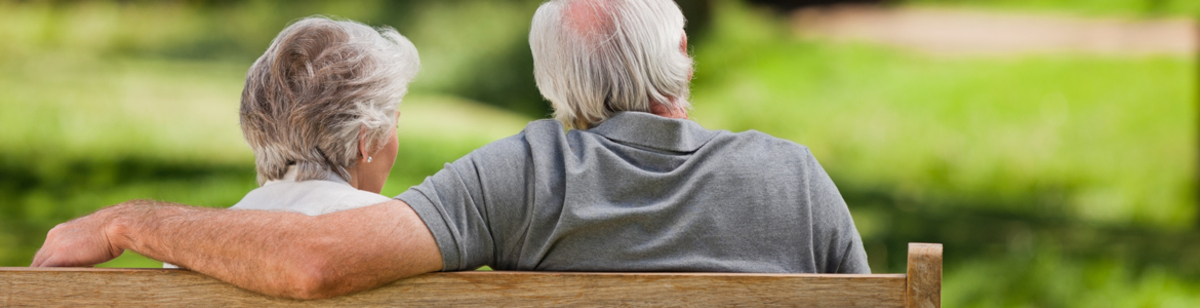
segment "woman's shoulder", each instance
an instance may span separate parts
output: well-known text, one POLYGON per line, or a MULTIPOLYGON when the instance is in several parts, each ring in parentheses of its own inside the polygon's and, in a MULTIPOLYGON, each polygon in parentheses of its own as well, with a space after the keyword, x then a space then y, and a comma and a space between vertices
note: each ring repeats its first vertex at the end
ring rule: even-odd
POLYGON ((291 181, 274 183, 260 187, 251 191, 239 202, 229 209, 274 210, 296 212, 308 215, 318 215, 381 203, 391 199, 385 196, 356 189, 346 184, 320 180, 298 181, 291 181))
POLYGON ((353 187, 345 186, 337 192, 341 195, 338 201, 326 206, 320 214, 325 214, 362 207, 369 206, 389 201, 393 198, 376 193, 355 189, 353 187))

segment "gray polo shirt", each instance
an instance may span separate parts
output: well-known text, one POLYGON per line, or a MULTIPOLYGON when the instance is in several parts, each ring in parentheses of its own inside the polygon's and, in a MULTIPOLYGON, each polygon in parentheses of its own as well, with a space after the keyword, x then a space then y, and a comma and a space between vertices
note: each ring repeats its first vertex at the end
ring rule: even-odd
POLYGON ((397 197, 410 205, 429 227, 443 256, 445 271, 470 270, 486 265, 498 270, 582 271, 687 271, 783 273, 869 273, 867 257, 846 205, 832 181, 806 147, 756 131, 737 133, 707 130, 690 120, 669 119, 645 113, 623 112, 592 129, 566 131, 556 120, 533 121, 520 133, 477 149, 397 197))

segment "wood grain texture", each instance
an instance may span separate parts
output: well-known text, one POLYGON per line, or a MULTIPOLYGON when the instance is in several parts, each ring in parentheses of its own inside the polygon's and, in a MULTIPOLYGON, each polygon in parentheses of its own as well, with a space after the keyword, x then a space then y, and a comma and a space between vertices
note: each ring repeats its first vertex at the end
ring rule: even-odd
POLYGON ((215 307, 320 306, 497 306, 516 307, 549 306, 784 306, 807 307, 904 307, 906 275, 901 274, 857 275, 677 273, 559 273, 537 272, 457 272, 424 274, 392 283, 378 289, 325 300, 301 301, 268 297, 240 289, 207 276, 186 270, 164 269, 54 269, 0 268, 0 307, 43 306, 109 306, 130 307, 163 306, 215 307))
POLYGON ((907 265, 906 307, 915 308, 940 308, 942 279, 943 248, 941 244, 917 243, 909 243, 907 265))

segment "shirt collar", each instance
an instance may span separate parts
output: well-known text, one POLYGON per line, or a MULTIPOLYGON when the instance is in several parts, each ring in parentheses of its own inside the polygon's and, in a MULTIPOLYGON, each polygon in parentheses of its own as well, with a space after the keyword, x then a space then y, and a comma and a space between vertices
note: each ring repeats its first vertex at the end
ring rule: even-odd
POLYGON ((705 129, 692 120, 668 118, 642 112, 621 112, 604 121, 598 126, 587 131, 614 140, 660 150, 679 152, 694 152, 718 134, 718 132, 705 129))
MULTIPOLYGON (((271 180, 267 181, 262 185, 265 186, 271 184, 282 182, 296 182, 298 175, 298 168, 294 165, 289 165, 287 171, 284 176, 280 179, 276 180, 271 180)), ((333 182, 347 185, 351 185, 343 179, 336 173, 331 171, 327 171, 325 178, 320 180, 333 182)))

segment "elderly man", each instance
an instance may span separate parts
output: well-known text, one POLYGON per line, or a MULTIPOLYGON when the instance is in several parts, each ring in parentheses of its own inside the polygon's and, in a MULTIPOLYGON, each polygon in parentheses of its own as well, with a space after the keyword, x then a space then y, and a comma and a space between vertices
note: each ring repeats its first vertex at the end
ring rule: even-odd
POLYGON ((866 256, 848 209, 831 180, 806 147, 757 132, 708 131, 686 117, 692 62, 686 53, 685 21, 678 7, 670 0, 556 0, 541 5, 534 17, 530 38, 539 90, 553 104, 556 119, 531 122, 521 133, 489 144, 450 164, 418 186, 385 203, 319 216, 247 210, 220 210, 133 200, 53 228, 32 266, 88 266, 110 260, 128 249, 266 294, 298 298, 324 298, 375 287, 400 278, 432 271, 471 270, 484 265, 503 270, 589 271, 705 271, 803 273, 869 273, 866 256))

